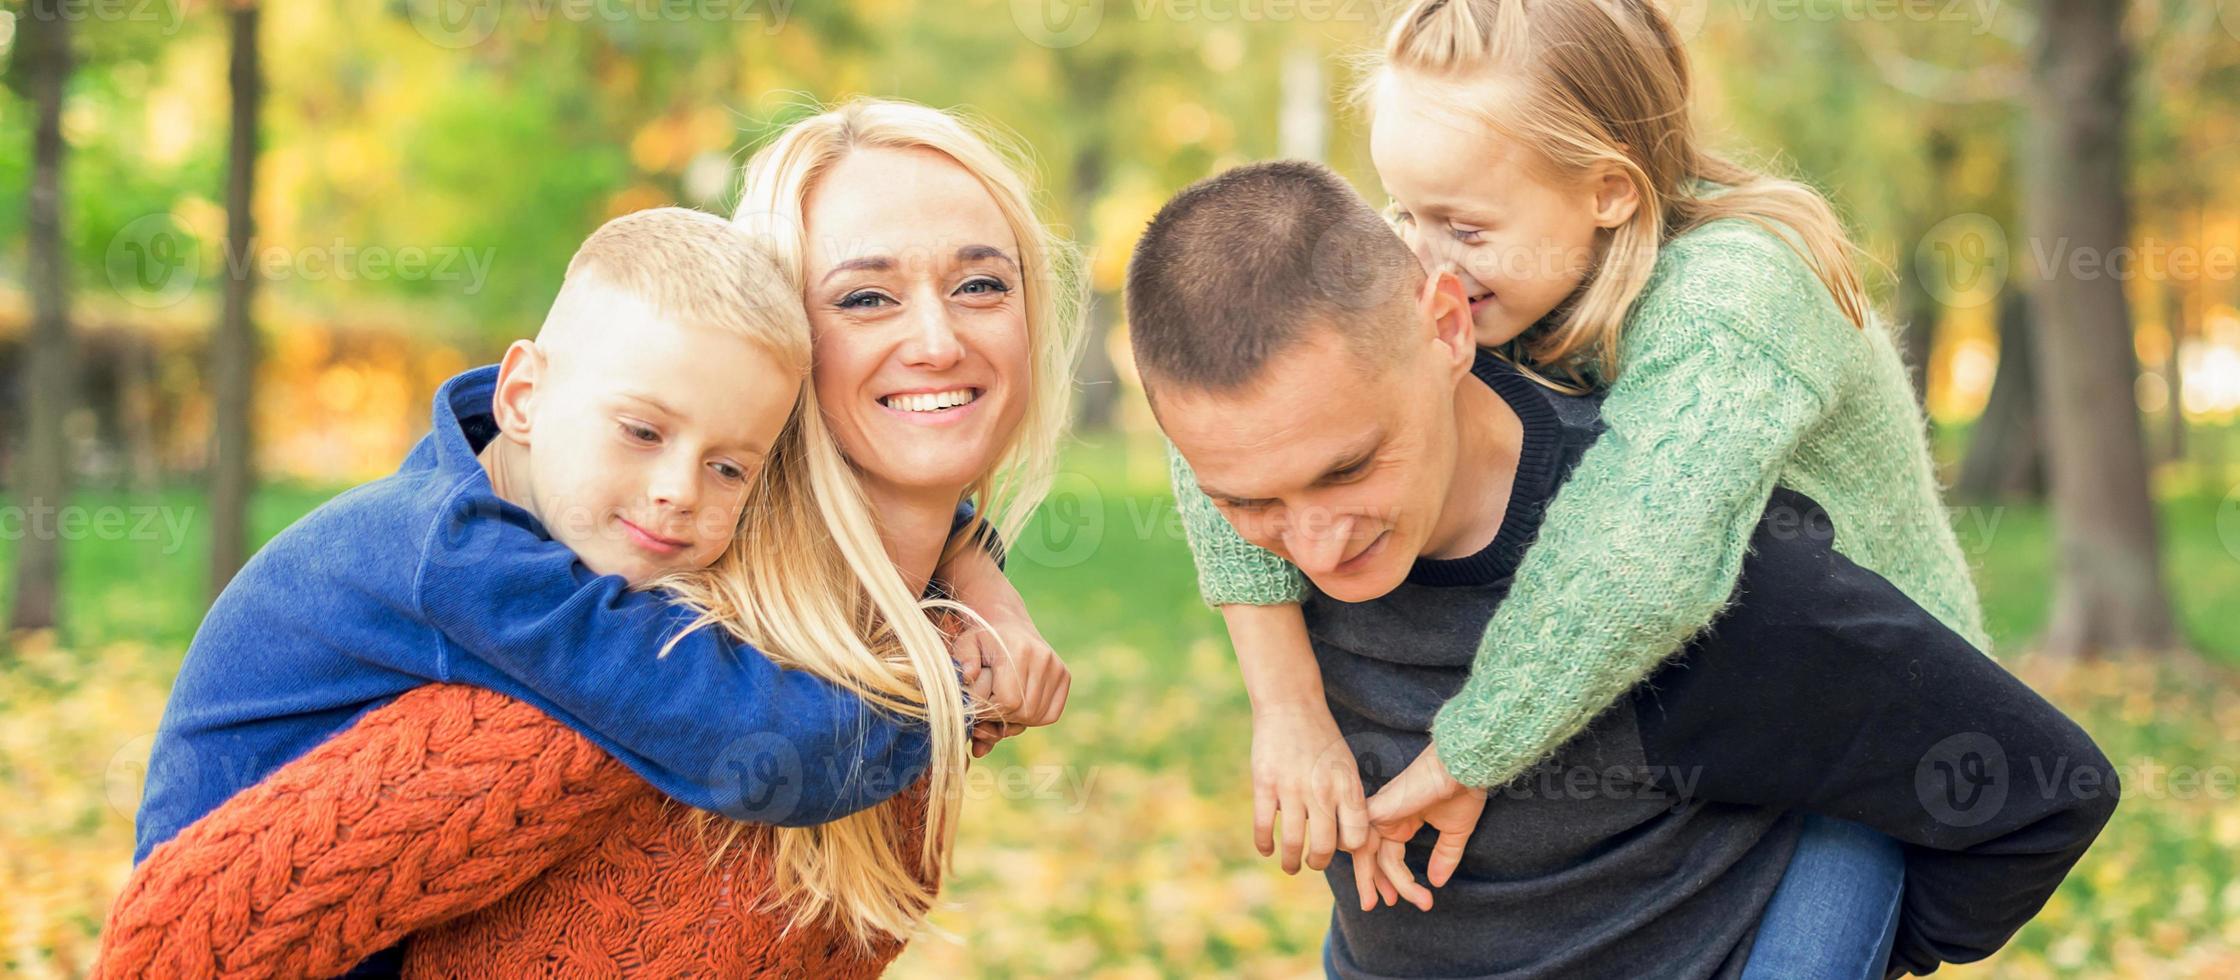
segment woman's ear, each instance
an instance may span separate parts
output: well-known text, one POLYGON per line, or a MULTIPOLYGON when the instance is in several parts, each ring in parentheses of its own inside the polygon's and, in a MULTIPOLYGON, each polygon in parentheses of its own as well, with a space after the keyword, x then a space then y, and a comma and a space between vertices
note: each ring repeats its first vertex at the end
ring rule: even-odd
POLYGON ((1613 229, 1621 226, 1632 220, 1641 204, 1639 189, 1627 170, 1614 162, 1605 162, 1597 166, 1588 180, 1594 196, 1591 205, 1594 221, 1598 228, 1613 229))
POLYGON ((544 351, 532 340, 516 340, 508 348, 502 360, 493 400, 493 412, 502 436, 524 446, 529 445, 534 404, 539 383, 547 365, 544 351))

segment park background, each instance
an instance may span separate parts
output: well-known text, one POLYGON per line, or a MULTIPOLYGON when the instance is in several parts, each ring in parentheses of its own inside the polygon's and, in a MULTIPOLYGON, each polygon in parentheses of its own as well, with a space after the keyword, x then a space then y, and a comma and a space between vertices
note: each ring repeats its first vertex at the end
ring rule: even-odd
MULTIPOLYGON (((1056 491, 1015 553, 1010 569, 1078 681, 1064 722, 1004 744, 972 804, 941 923, 961 939, 916 942, 895 975, 1314 976, 1330 898, 1318 875, 1287 878, 1250 844, 1249 711, 1216 617, 1199 603, 1152 427, 1129 376, 1117 292, 1132 239, 1161 200, 1196 177, 1271 155, 1323 158, 1380 201, 1360 114, 1344 98, 1387 10, 1371 0, 703 0, 428 0, 264 5, 198 0, 8 0, 0 25, 0 587, 11 618, 0 656, 0 974, 80 975, 128 862, 145 757, 170 684, 208 597, 251 548, 342 487, 385 474, 423 431, 434 386, 534 330, 576 243, 607 216, 673 202, 725 212, 744 155, 818 101, 869 93, 966 108, 1015 132, 1031 151, 1050 219, 1084 248, 1097 293, 1077 426, 1056 491), (74 520, 38 522, 40 502, 66 499, 74 520)), ((1954 977, 2240 977, 2240 682, 2240 289, 2240 0, 1678 0, 1669 8, 1692 49, 1700 123, 1716 145, 1824 188, 1878 261, 1871 287, 1914 359, 1959 537, 1979 578, 2001 660, 2079 718, 2122 769, 2126 800, 2099 845, 2009 950, 1954 977)))

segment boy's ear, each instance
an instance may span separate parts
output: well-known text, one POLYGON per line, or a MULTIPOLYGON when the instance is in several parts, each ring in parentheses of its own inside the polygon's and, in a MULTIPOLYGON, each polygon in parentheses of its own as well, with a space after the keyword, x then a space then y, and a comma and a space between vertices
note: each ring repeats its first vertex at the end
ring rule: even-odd
POLYGON ((1594 196, 1592 203, 1594 221, 1598 228, 1611 229, 1624 225, 1633 218, 1642 203, 1637 186, 1625 170, 1613 163, 1603 163, 1589 179, 1594 196))
POLYGON ((1417 304, 1417 313, 1431 324, 1435 340, 1451 364, 1457 366, 1460 373, 1467 373, 1476 356, 1475 327, 1466 294, 1452 268, 1443 268, 1428 274, 1417 304))
POLYGON ((534 404, 540 382, 548 366, 545 352, 531 340, 516 340, 508 348, 502 360, 493 401, 493 412, 502 436, 523 445, 529 445, 534 404))

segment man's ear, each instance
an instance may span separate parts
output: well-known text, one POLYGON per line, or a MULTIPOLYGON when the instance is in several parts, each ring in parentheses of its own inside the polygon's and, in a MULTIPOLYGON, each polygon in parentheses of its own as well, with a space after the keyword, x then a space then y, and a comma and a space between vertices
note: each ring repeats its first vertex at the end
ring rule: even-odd
POLYGON ((493 403, 493 412, 502 436, 525 446, 529 444, 534 405, 540 382, 548 367, 545 352, 532 340, 516 340, 508 348, 501 362, 493 403))
POLYGON ((1591 206, 1595 225, 1599 228, 1608 229, 1618 228, 1633 219, 1641 204, 1639 189, 1627 171, 1615 163, 1606 162, 1597 166, 1588 180, 1593 194, 1591 206))
POLYGON ((1416 309, 1420 318, 1431 325, 1434 340, 1442 349, 1442 354, 1458 373, 1467 373, 1475 360, 1476 352, 1475 328, 1466 294, 1452 268, 1443 268, 1439 271, 1428 273, 1416 309))

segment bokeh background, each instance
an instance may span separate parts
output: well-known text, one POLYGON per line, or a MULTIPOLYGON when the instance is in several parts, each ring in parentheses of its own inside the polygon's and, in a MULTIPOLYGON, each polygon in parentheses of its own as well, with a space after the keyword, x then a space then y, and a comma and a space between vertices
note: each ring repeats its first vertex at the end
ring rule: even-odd
MULTIPOLYGON (((1249 711, 1216 616, 1199 604, 1152 427, 1130 381, 1116 292, 1131 241, 1156 205, 1191 179, 1277 154, 1325 159, 1380 201, 1361 116, 1344 97, 1388 10, 1373 0, 419 0, 286 4, 169 0, 7 0, 0 21, 0 593, 10 597, 0 683, 0 974, 63 977, 85 971, 111 896, 125 879, 145 759, 172 677, 210 595, 253 546, 343 487, 387 473, 424 429, 434 386, 534 330, 576 243, 607 216, 673 202, 725 212, 745 153, 819 101, 869 93, 965 108, 1012 131, 1030 151, 1050 218, 1086 251, 1098 298, 1066 473, 1010 565, 1047 635, 1077 673, 1063 724, 1004 744, 972 802, 940 937, 916 942, 895 975, 1314 976, 1330 898, 1316 875, 1288 878, 1250 846, 1249 711)), ((2081 719, 2123 771, 2126 802, 2096 849, 2008 951, 1954 976, 2240 977, 2240 613, 2240 0, 1673 0, 1697 70, 1699 123, 1719 146, 1823 187, 1877 259, 1872 289, 1914 360, 1959 538, 1977 572, 2003 661, 2081 719)))

